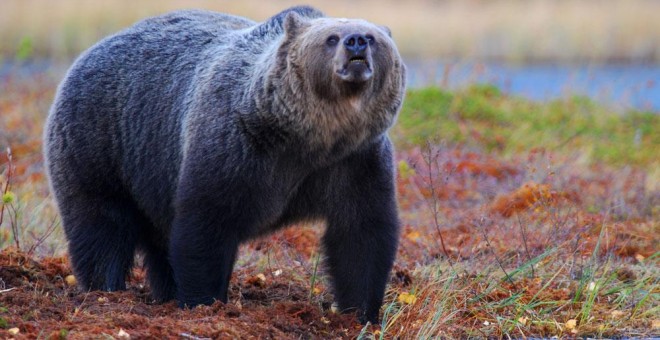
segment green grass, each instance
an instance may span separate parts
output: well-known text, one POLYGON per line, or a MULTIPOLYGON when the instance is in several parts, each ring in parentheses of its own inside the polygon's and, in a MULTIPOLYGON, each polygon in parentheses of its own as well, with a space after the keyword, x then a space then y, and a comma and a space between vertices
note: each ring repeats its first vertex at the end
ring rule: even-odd
POLYGON ((490 85, 476 85, 457 92, 450 92, 434 87, 409 91, 396 128, 395 141, 404 146, 425 144, 427 140, 439 138, 443 141, 460 144, 465 143, 508 155, 536 148, 544 148, 551 151, 585 154, 592 161, 602 161, 616 165, 626 164, 648 166, 656 165, 659 161, 657 151, 660 146, 660 115, 650 112, 630 111, 619 113, 598 104, 587 98, 578 96, 541 103, 503 95, 499 89, 490 85))
POLYGON ((374 334, 373 338, 407 335, 417 338, 429 338, 444 334, 465 337, 518 337, 527 334, 553 334, 560 337, 583 336, 600 338, 620 335, 624 328, 642 328, 649 327, 657 312, 659 282, 654 276, 658 274, 657 261, 645 261, 646 265, 639 265, 630 267, 641 276, 630 281, 617 278, 615 265, 631 266, 610 259, 603 261, 596 260, 588 265, 591 272, 577 280, 570 280, 570 265, 554 258, 554 249, 531 261, 537 267, 535 277, 530 277, 529 262, 515 269, 526 274, 514 279, 515 286, 497 278, 498 269, 494 267, 482 269, 479 273, 467 275, 475 269, 463 263, 450 270, 445 261, 439 261, 427 266, 417 268, 413 275, 417 283, 415 289, 419 300, 413 305, 403 304, 390 297, 384 309, 381 334, 374 334), (575 319, 576 329, 570 329, 566 324, 575 319), (546 256, 552 261, 537 262, 546 256), (566 299, 564 291, 574 297, 566 299), (440 270, 442 275, 434 274, 440 270))

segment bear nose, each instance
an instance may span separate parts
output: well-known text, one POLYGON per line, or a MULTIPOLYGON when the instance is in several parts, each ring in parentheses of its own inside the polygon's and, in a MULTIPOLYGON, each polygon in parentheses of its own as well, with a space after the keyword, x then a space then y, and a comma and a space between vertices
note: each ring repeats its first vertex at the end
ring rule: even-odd
POLYGON ((362 52, 366 49, 368 45, 368 41, 365 35, 359 34, 354 34, 345 38, 344 43, 345 47, 350 51, 356 53, 362 52))

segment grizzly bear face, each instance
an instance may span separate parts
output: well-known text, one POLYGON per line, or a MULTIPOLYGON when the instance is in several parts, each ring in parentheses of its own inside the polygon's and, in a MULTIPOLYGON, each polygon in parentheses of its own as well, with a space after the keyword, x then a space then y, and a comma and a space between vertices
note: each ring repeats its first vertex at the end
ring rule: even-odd
POLYGON ((293 124, 298 126, 297 131, 304 131, 315 137, 304 137, 309 144, 317 144, 326 149, 336 149, 340 143, 344 150, 349 150, 384 133, 394 123, 405 92, 405 67, 388 29, 360 19, 314 18, 304 18, 294 13, 289 13, 284 20, 284 34, 277 51, 275 83, 289 116, 297 117, 293 124))
POLYGON ((365 92, 380 90, 390 77, 401 77, 402 62, 388 29, 360 19, 319 18, 308 20, 302 18, 294 13, 287 16, 285 24, 286 39, 291 41, 290 45, 285 43, 287 50, 288 66, 296 70, 296 74, 319 96, 333 101, 340 97, 349 97, 359 95, 365 92))

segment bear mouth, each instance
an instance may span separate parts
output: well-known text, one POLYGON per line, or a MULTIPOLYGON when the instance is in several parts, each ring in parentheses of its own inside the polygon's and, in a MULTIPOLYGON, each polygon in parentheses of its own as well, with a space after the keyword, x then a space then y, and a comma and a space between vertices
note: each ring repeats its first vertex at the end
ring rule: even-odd
POLYGON ((342 80, 355 83, 364 82, 368 81, 372 77, 373 73, 370 63, 367 57, 358 55, 350 57, 346 63, 344 64, 342 68, 337 70, 337 74, 342 80))
POLYGON ((356 56, 349 59, 349 64, 363 64, 368 67, 369 65, 369 64, 366 58, 361 56, 356 56))

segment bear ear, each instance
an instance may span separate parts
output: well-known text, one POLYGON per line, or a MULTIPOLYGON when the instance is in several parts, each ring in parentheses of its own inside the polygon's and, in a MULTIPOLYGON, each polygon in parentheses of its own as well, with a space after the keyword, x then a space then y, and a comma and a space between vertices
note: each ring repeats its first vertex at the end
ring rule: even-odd
POLYGON ((308 22, 304 19, 297 13, 292 11, 287 14, 284 20, 284 30, 287 37, 292 37, 298 35, 298 34, 304 26, 308 25, 308 22))
POLYGON ((377 26, 383 31, 391 38, 392 36, 391 29, 390 31, 389 27, 383 25, 379 25, 381 26, 377 26))

